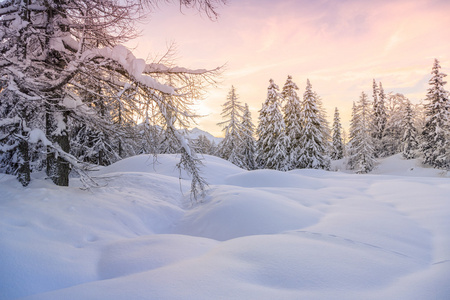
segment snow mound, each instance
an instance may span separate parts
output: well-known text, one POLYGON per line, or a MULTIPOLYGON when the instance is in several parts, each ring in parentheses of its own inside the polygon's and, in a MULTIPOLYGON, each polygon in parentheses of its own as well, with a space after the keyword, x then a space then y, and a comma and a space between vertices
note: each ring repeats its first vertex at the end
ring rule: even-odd
MULTIPOLYGON (((152 155, 144 154, 121 160, 96 172, 91 173, 94 176, 109 175, 109 174, 118 173, 134 172, 149 173, 190 180, 190 176, 183 170, 180 170, 177 166, 180 160, 180 156, 172 154, 161 154, 156 156, 152 155)), ((206 179, 209 184, 222 184, 225 177, 245 171, 229 162, 214 156, 206 155, 202 155, 200 158, 203 165, 200 171, 202 176, 206 179)))
MULTIPOLYGON (((245 187, 281 187, 304 188, 308 188, 317 189, 324 186, 320 182, 316 180, 306 176, 298 175, 294 173, 288 172, 284 172, 272 170, 257 170, 249 172, 243 173, 228 176, 225 181, 226 185, 227 184, 245 187)), ((324 170, 320 172, 323 174, 324 170)))
POLYGON ((395 175, 402 176, 425 177, 450 177, 450 173, 449 175, 448 172, 430 167, 422 164, 420 159, 412 159, 408 160, 403 158, 401 154, 398 154, 385 158, 380 159, 375 169, 370 174, 395 175))
POLYGON ((188 211, 177 226, 174 232, 182 234, 205 237, 222 241, 238 237, 251 235, 280 233, 289 230, 304 228, 317 222, 321 215, 318 211, 304 206, 286 197, 263 191, 236 187, 222 186, 214 189, 210 194, 206 203, 188 211))
POLYGON ((103 247, 98 263, 98 274, 100 279, 106 279, 125 276, 132 274, 159 268, 181 261, 199 256, 210 250, 217 242, 212 240, 180 235, 167 235, 162 234, 158 235, 144 236, 138 238, 116 241, 109 244, 103 247))

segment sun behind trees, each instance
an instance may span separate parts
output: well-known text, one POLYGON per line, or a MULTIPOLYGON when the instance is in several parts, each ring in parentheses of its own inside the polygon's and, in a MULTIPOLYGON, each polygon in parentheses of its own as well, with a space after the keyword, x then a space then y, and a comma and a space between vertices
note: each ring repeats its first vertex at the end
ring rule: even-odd
MULTIPOLYGON (((119 1, 115 0, 56 0, 7 0, 0 3, 0 81, 1 91, 0 122, 2 159, 0 168, 11 174, 15 174, 24 187, 30 182, 30 172, 46 167, 47 174, 55 184, 65 186, 69 184, 69 173, 72 168, 81 175, 86 184, 89 180, 84 171, 86 163, 108 164, 135 153, 134 143, 143 139, 136 130, 136 119, 151 115, 178 144, 182 152, 181 165, 193 175, 192 187, 195 194, 204 187, 198 173, 197 159, 183 136, 178 133, 175 126, 187 127, 195 115, 189 107, 199 95, 204 84, 213 82, 218 70, 192 70, 173 66, 172 62, 148 63, 136 57, 121 44, 136 37, 135 23, 160 1, 154 0, 119 1)), ((225 0, 179 0, 180 6, 195 7, 212 17, 216 17, 215 5, 225 0)))

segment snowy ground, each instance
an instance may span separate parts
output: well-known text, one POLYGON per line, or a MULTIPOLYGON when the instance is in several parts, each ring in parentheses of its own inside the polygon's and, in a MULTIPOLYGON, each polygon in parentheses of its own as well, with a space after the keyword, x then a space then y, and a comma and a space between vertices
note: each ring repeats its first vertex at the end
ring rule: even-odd
POLYGON ((80 190, 75 179, 72 188, 58 188, 47 181, 36 179, 24 190, 12 176, 0 175, 0 299, 138 299, 421 299, 450 300, 450 177, 441 171, 422 167, 417 161, 404 161, 398 156, 385 159, 371 175, 362 175, 314 170, 298 170, 285 173, 266 170, 244 171, 218 158, 206 156, 204 174, 211 186, 204 203, 192 205, 188 195, 189 181, 178 179, 175 156, 160 155, 156 164, 147 155, 129 158, 97 172, 97 180, 105 186, 90 191, 80 190))

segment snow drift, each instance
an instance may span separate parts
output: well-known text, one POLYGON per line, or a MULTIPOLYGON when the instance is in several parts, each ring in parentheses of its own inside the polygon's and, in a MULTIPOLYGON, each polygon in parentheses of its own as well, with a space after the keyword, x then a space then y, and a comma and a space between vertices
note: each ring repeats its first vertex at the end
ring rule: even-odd
POLYGON ((102 187, 89 191, 79 190, 75 179, 73 187, 61 188, 36 177, 28 188, 22 188, 13 176, 0 175, 0 299, 326 299, 446 299, 450 293, 450 182, 444 173, 422 167, 415 161, 404 161, 398 155, 382 161, 375 172, 385 172, 391 175, 359 175, 313 170, 297 170, 286 173, 268 170, 244 171, 216 157, 205 156, 203 174, 211 185, 204 202, 193 205, 190 200, 188 175, 176 169, 177 157, 173 155, 160 155, 156 163, 151 156, 142 155, 121 161, 94 173, 102 187))

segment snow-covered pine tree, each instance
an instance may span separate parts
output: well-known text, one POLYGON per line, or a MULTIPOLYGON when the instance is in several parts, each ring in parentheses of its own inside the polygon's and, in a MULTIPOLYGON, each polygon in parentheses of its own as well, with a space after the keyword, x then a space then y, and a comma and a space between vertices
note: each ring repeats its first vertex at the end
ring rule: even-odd
POLYGON ((300 141, 302 149, 299 157, 298 166, 302 168, 324 169, 328 170, 330 166, 330 160, 326 153, 328 141, 327 141, 322 128, 321 119, 319 115, 319 110, 317 106, 316 94, 312 90, 312 86, 308 78, 306 88, 303 96, 302 111, 303 129, 300 141))
POLYGON ((195 139, 191 141, 193 147, 197 153, 206 154, 212 154, 212 142, 203 134, 201 134, 195 139))
POLYGON ((29 145, 25 139, 29 131, 29 127, 28 123, 32 120, 34 112, 30 107, 24 106, 24 102, 13 93, 8 91, 5 91, 0 94, 0 170, 7 174, 16 175, 19 181, 23 186, 27 186, 30 181, 31 168, 30 161, 30 152, 29 145))
POLYGON ((402 156, 407 159, 411 159, 415 158, 416 153, 415 153, 418 148, 417 135, 417 131, 414 125, 414 114, 410 100, 407 100, 403 122, 404 133, 402 141, 402 156))
POLYGON ((352 112, 351 116, 349 134, 349 140, 346 146, 347 152, 347 165, 348 169, 353 170, 355 167, 357 162, 356 159, 356 150, 358 142, 358 138, 357 137, 359 128, 360 116, 358 112, 358 108, 355 102, 353 102, 352 108, 352 112))
POLYGON ((407 102, 408 104, 409 100, 402 94, 397 93, 395 94, 389 94, 387 98, 386 105, 386 111, 387 119, 382 140, 382 145, 380 153, 380 157, 384 157, 393 155, 402 152, 402 142, 404 134, 405 128, 403 122, 405 118, 407 102))
POLYGON ((298 87, 292 80, 292 76, 289 75, 283 88, 281 94, 284 104, 283 109, 284 115, 284 119, 286 130, 286 134, 288 143, 287 147, 288 163, 288 169, 294 169, 298 168, 299 156, 301 151, 300 136, 301 138, 302 127, 301 102, 297 94, 298 87))
POLYGON ((338 108, 336 106, 335 110, 333 122, 332 135, 332 144, 331 159, 336 160, 342 159, 344 156, 344 145, 342 137, 342 127, 338 108))
POLYGON ((259 116, 259 123, 257 129, 258 140, 257 141, 257 163, 260 168, 280 170, 283 171, 287 170, 287 138, 285 132, 285 126, 283 116, 281 110, 281 106, 279 94, 279 88, 271 78, 269 84, 266 101, 264 103, 259 116))
POLYGON ((242 162, 242 167, 248 170, 252 170, 256 169, 256 162, 255 160, 256 154, 254 133, 255 127, 252 121, 251 114, 247 103, 245 103, 242 124, 242 128, 241 145, 238 146, 241 152, 242 162))
POLYGON ((109 165, 121 159, 113 142, 109 140, 107 135, 103 132, 90 127, 86 124, 82 125, 81 124, 72 129, 70 142, 71 148, 71 154, 75 156, 79 160, 83 162, 105 166, 109 165))
POLYGON ((219 150, 218 155, 222 158, 231 162, 239 167, 243 166, 241 153, 238 147, 242 142, 243 131, 242 124, 242 116, 244 111, 244 107, 238 99, 239 98, 233 85, 227 96, 227 100, 223 105, 222 116, 225 120, 217 124, 222 126, 225 133, 225 137, 218 146, 219 150))
POLYGON ((328 120, 327 113, 324 107, 322 99, 315 91, 314 94, 316 98, 316 105, 318 109, 319 113, 319 119, 320 121, 322 134, 326 143, 325 148, 328 156, 331 151, 331 145, 332 137, 331 128, 328 120))
POLYGON ((161 145, 164 137, 163 129, 158 125, 159 123, 152 119, 147 115, 142 123, 136 126, 137 135, 132 137, 130 142, 135 145, 133 150, 137 154, 159 154, 161 149, 161 145))
MULTIPOLYGON (((157 0, 133 0, 127 1, 105 0, 101 1, 81 0, 25 0, 8 0, 0 3, 0 37, 0 58, 2 85, 2 93, 13 93, 26 111, 31 111, 36 107, 39 111, 30 121, 19 115, 12 117, 21 119, 14 124, 26 124, 28 128, 20 134, 30 150, 32 144, 41 143, 47 147, 47 173, 56 185, 68 185, 70 167, 73 167, 82 173, 83 166, 76 158, 69 154, 70 148, 69 134, 71 130, 71 118, 103 131, 108 128, 112 132, 111 124, 105 123, 99 112, 106 105, 116 98, 120 98, 124 93, 133 92, 134 96, 127 99, 129 107, 141 107, 143 102, 154 102, 162 119, 167 123, 167 112, 172 111, 178 119, 190 120, 194 115, 189 110, 179 109, 164 101, 164 95, 171 95, 176 98, 176 102, 187 108, 197 96, 202 83, 210 80, 216 71, 194 70, 169 66, 159 63, 146 64, 144 60, 136 59, 133 54, 120 44, 136 36, 134 22, 143 15, 145 4, 152 6, 157 0), (160 83, 167 82, 169 77, 175 78, 172 86, 160 83), (92 86, 84 85, 91 81, 92 86)), ((182 136, 176 134, 174 129, 169 131, 176 135, 182 147, 182 161, 189 171, 196 172, 195 157, 182 136)), ((196 6, 214 16, 214 4, 223 0, 179 0, 181 6, 196 6)), ((201 182, 197 181, 198 176, 194 176, 193 184, 201 187, 201 182)))
POLYGON ((435 59, 431 74, 433 75, 429 81, 430 87, 427 94, 425 108, 427 118, 422 133, 423 142, 421 146, 421 149, 423 153, 423 162, 437 168, 450 169, 450 148, 449 144, 450 118, 450 108, 449 93, 445 90, 444 86, 446 83, 443 78, 447 75, 439 71, 441 67, 438 60, 435 59))
MULTIPOLYGON (((268 142, 271 138, 271 134, 266 130, 268 126, 268 117, 267 119, 269 104, 270 106, 271 97, 269 97, 269 92, 277 92, 270 90, 271 84, 268 90, 268 96, 263 104, 261 109, 259 112, 258 121, 258 125, 256 129, 257 140, 256 141, 256 162, 257 168, 264 169, 267 159, 267 155, 269 148, 268 142)), ((273 82, 271 79, 271 83, 273 82)))
POLYGON ((386 98, 383 87, 381 81, 378 88, 375 79, 373 79, 373 100, 372 123, 372 136, 374 140, 374 153, 375 157, 380 157, 385 156, 383 149, 383 141, 384 133, 386 125, 387 119, 385 104, 385 98, 386 98))
POLYGON ((363 91, 357 105, 354 104, 353 108, 350 133, 350 147, 349 151, 348 168, 356 170, 357 173, 369 173, 374 167, 375 163, 374 152, 372 144, 372 139, 370 133, 370 116, 369 103, 366 95, 363 91))

